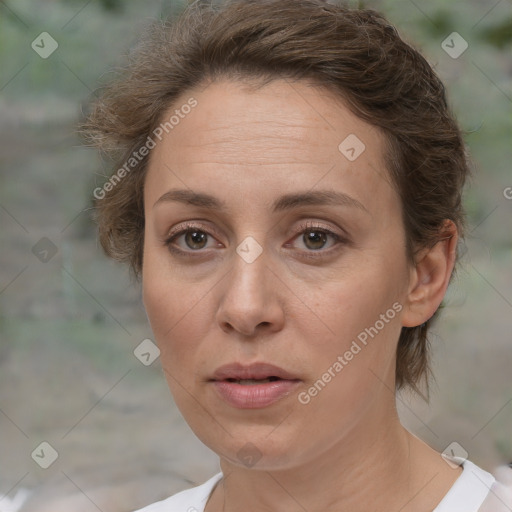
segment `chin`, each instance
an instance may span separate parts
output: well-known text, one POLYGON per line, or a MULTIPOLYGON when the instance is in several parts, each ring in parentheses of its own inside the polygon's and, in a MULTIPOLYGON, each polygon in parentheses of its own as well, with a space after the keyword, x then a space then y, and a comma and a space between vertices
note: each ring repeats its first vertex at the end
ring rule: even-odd
POLYGON ((289 429, 284 429, 278 433, 279 427, 265 425, 237 426, 226 424, 226 430, 219 435, 212 436, 212 431, 204 432, 204 422, 200 428, 194 431, 197 437, 209 448, 216 453, 219 457, 240 468, 269 471, 286 470, 297 464, 302 455, 301 442, 289 429))

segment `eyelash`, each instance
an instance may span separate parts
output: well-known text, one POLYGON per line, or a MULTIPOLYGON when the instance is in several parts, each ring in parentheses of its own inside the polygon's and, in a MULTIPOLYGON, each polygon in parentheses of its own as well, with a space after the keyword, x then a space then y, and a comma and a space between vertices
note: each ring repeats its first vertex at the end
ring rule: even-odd
MULTIPOLYGON (((309 221, 300 225, 294 239, 307 232, 315 232, 324 234, 331 237, 335 243, 333 248, 326 250, 319 249, 317 250, 306 250, 304 256, 305 258, 314 259, 322 258, 336 250, 336 245, 345 244, 349 241, 344 237, 327 228, 320 226, 309 221)), ((179 256, 188 257, 200 257, 204 251, 200 249, 195 251, 193 250, 186 251, 176 248, 171 244, 179 237, 191 231, 197 231, 212 236, 208 230, 203 229, 203 227, 194 223, 187 223, 177 231, 171 232, 169 236, 164 240, 164 244, 170 252, 179 256)), ((212 230, 214 234, 216 230, 212 230)))

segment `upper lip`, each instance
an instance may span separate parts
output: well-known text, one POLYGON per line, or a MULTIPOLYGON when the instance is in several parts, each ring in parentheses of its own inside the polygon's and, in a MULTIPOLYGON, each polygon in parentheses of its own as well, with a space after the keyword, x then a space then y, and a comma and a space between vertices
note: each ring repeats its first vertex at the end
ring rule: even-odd
POLYGON ((224 365, 216 369, 211 379, 210 380, 220 381, 230 379, 238 380, 253 379, 264 379, 270 377, 277 377, 284 380, 299 380, 295 375, 277 366, 267 363, 259 362, 248 365, 244 365, 240 363, 232 363, 224 365))

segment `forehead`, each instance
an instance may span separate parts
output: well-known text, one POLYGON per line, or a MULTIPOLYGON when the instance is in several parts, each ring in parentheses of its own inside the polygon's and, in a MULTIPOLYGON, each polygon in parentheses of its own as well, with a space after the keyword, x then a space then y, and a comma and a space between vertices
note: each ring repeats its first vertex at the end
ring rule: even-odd
POLYGON ((178 184, 196 188, 205 182, 218 188, 238 186, 241 193, 251 189, 256 193, 275 191, 283 192, 283 186, 290 187, 295 181, 310 189, 321 180, 323 187, 343 188, 357 196, 363 192, 389 196, 389 180, 384 162, 385 140, 379 129, 358 118, 347 107, 341 99, 328 90, 310 83, 275 80, 261 87, 225 79, 189 91, 181 96, 162 117, 163 123, 192 98, 198 103, 193 109, 184 109, 177 124, 163 133, 162 140, 151 153, 147 178, 146 197, 165 192, 162 187, 178 184))

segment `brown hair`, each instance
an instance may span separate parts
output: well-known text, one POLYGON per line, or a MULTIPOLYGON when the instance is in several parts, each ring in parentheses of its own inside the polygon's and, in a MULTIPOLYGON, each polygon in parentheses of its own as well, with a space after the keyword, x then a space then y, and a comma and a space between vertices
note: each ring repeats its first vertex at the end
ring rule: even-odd
MULTIPOLYGON (((176 99, 192 88, 219 77, 250 78, 269 81, 278 78, 309 80, 336 93, 357 116, 383 130, 388 147, 386 162, 390 177, 401 197, 408 255, 412 262, 416 250, 433 245, 439 240, 444 219, 452 219, 462 236, 464 218, 460 199, 468 167, 461 133, 447 105, 443 84, 421 54, 402 40, 394 27, 379 13, 368 9, 353 9, 316 0, 229 0, 216 7, 197 1, 188 7, 177 20, 156 21, 134 51, 120 78, 106 87, 82 126, 87 139, 112 158, 116 168, 120 167, 143 145, 176 99)), ((148 157, 145 156, 95 203, 100 241, 107 254, 117 260, 129 263, 137 276, 141 273, 144 231, 143 189, 148 157)), ((397 350, 396 389, 409 385, 421 395, 418 385, 423 379, 427 390, 430 373, 428 329, 435 316, 420 326, 402 329, 397 350)))

